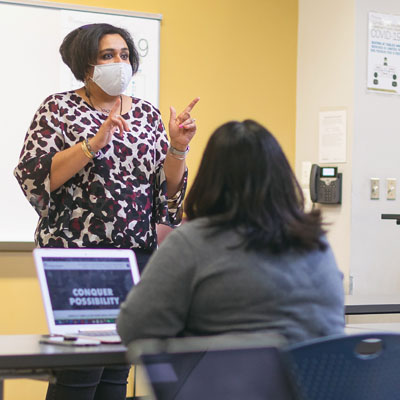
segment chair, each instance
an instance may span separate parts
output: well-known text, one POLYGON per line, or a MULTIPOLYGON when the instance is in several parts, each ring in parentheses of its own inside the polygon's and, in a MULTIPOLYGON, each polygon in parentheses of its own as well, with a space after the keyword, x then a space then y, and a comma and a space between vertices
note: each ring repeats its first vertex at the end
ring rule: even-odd
POLYGON ((158 245, 159 245, 163 242, 166 237, 173 229, 173 228, 167 225, 163 224, 158 224, 156 225, 157 237, 158 245))
MULTIPOLYGON (((175 228, 171 226, 163 224, 156 224, 157 238, 158 245, 159 245, 163 242, 170 232, 172 232, 175 228)), ((186 222, 186 218, 184 217, 183 216, 181 224, 185 223, 186 222)))
POLYGON ((141 366, 144 370, 152 391, 151 399, 164 400, 273 400, 294 400, 290 382, 277 346, 285 344, 282 337, 266 335, 223 335, 218 337, 194 338, 178 338, 162 340, 149 339, 135 342, 128 347, 128 357, 129 361, 141 366))
POLYGON ((394 400, 400 399, 400 335, 388 333, 367 333, 369 334, 343 335, 318 339, 305 343, 294 345, 286 349, 287 363, 297 391, 301 393, 300 399, 309 400, 394 400))

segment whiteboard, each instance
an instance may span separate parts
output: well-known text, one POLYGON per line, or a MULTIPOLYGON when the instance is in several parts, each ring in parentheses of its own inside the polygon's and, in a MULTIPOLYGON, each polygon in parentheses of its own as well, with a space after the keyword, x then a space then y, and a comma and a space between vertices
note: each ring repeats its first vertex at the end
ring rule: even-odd
POLYGON ((140 66, 130 85, 125 93, 148 100, 157 107, 159 102, 159 69, 160 15, 140 13, 91 7, 77 6, 37 1, 20 2, 16 3, 0 1, 0 37, 2 37, 2 61, 0 71, 0 86, 3 92, 0 98, 1 134, 0 159, 0 180, 1 184, 0 207, 0 249, 18 250, 24 248, 23 243, 34 241, 34 233, 38 220, 38 216, 23 194, 13 174, 13 170, 17 164, 25 136, 34 114, 42 102, 48 95, 81 87, 82 83, 77 82, 68 68, 62 61, 58 48, 66 34, 77 27, 89 23, 104 22, 125 28, 131 33, 140 56, 140 66))

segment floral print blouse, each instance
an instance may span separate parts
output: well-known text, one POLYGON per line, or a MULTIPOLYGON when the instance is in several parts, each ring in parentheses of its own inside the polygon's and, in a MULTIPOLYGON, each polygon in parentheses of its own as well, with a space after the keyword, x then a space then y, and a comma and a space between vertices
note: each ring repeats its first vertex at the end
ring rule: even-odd
POLYGON ((167 188, 163 165, 169 144, 159 111, 149 103, 137 98, 132 98, 132 109, 122 117, 128 122, 131 130, 122 136, 115 135, 110 143, 98 152, 96 157, 57 190, 50 192, 50 172, 53 155, 95 135, 108 115, 94 109, 73 91, 50 95, 38 109, 26 135, 19 161, 14 173, 26 197, 39 215, 39 219, 35 234, 36 245, 40 247, 102 247, 155 249, 157 245, 156 223, 175 225, 180 223, 182 215, 182 201, 186 187, 187 173, 181 190, 171 199, 167 199, 167 188))

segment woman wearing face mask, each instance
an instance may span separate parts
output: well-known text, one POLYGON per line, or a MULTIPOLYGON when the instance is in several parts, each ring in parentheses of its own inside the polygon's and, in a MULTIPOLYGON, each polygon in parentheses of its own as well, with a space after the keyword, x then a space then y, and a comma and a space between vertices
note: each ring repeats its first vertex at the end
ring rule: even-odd
MULTIPOLYGON (((191 111, 199 99, 194 99, 179 116, 171 106, 168 140, 159 111, 146 101, 123 94, 133 75, 138 69, 139 57, 131 37, 126 30, 106 24, 91 24, 74 30, 66 36, 60 48, 62 58, 77 79, 83 82, 81 89, 50 95, 39 107, 28 130, 18 165, 14 173, 25 195, 39 215, 35 238, 37 247, 130 248, 135 251, 141 272, 157 244, 156 223, 175 225, 180 224, 182 213, 182 201, 186 186, 186 171, 185 160, 189 143, 197 129, 191 111)), ((119 369, 101 369, 81 371, 61 371, 57 377, 57 384, 49 386, 47 399, 124 399, 128 369, 124 367, 119 369)))

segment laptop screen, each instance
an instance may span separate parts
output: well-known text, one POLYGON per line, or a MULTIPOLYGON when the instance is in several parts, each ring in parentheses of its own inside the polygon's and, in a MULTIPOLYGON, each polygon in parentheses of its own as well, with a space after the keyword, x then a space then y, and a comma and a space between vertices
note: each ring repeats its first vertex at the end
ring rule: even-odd
POLYGON ((106 249, 34 248, 33 254, 44 305, 44 309, 50 335, 68 335, 90 330, 113 330, 120 307, 132 287, 138 283, 140 279, 139 271, 135 254, 131 249, 106 249))
POLYGON ((118 314, 120 305, 132 287, 133 283, 129 259, 124 257, 111 259, 105 258, 54 257, 43 257, 43 265, 53 312, 55 325, 76 324, 95 324, 114 323, 118 314))

